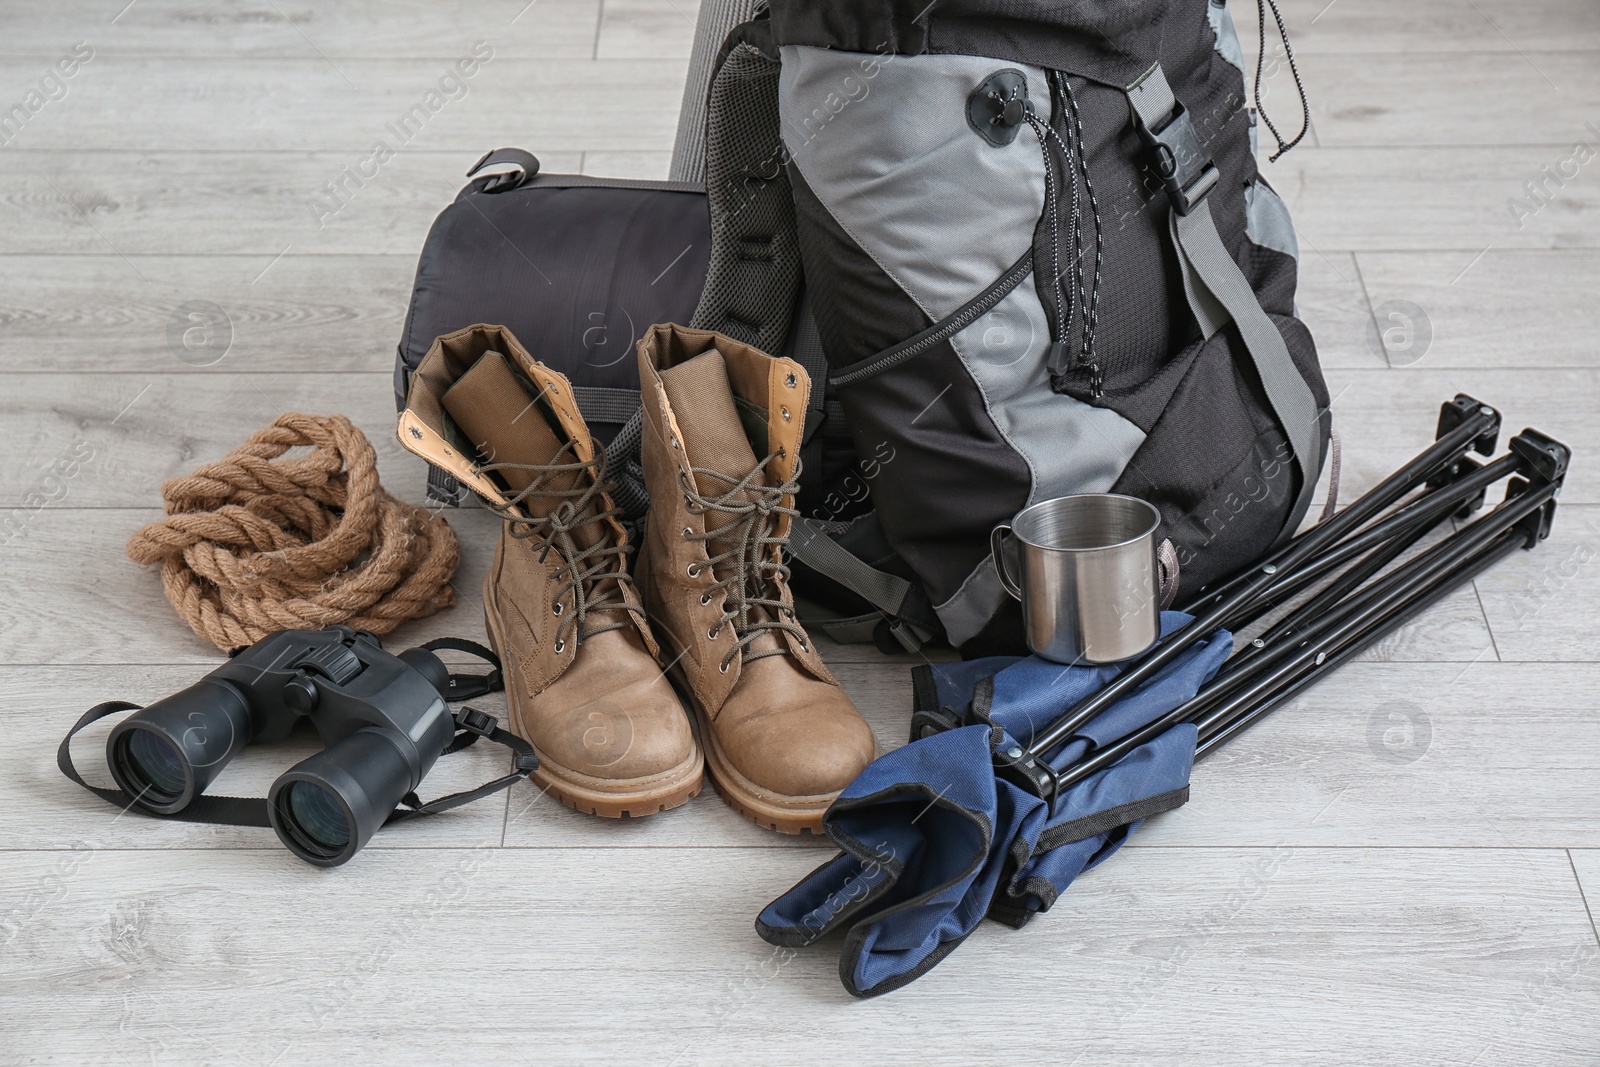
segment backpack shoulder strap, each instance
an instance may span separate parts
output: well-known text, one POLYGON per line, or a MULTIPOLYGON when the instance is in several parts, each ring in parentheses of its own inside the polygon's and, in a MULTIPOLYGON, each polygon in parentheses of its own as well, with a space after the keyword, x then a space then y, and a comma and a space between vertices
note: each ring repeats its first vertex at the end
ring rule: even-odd
POLYGON ((1279 539, 1286 539, 1308 509, 1321 466, 1319 435, 1321 415, 1308 383, 1293 362, 1283 337, 1261 306, 1248 280, 1221 240, 1206 197, 1220 177, 1185 108, 1177 101, 1158 62, 1125 90, 1136 131, 1153 156, 1155 169, 1171 201, 1169 232, 1175 248, 1187 303, 1204 336, 1209 338, 1231 321, 1237 327, 1277 420, 1293 452, 1293 460, 1302 482, 1293 517, 1279 539))
POLYGON ((781 63, 766 17, 736 26, 725 42, 708 90, 705 137, 705 184, 711 220, 711 247, 705 288, 691 326, 719 331, 771 354, 784 352, 799 295, 802 274, 786 154, 780 136, 778 90, 781 63))

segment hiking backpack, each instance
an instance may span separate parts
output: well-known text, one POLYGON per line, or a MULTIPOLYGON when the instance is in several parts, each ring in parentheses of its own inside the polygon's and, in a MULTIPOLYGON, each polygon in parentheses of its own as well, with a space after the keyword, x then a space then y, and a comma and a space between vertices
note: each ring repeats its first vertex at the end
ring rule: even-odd
POLYGON ((989 531, 1033 502, 1065 494, 1110 491, 1144 497, 1159 508, 1163 597, 1192 592, 1247 564, 1292 534, 1305 515, 1329 445, 1328 397, 1310 334, 1294 313, 1297 243, 1285 206, 1257 172, 1242 52, 1225 5, 1217 0, 1068 0, 776 0, 728 35, 711 67, 703 143, 712 240, 706 287, 693 321, 769 351, 798 351, 822 371, 820 442, 848 432, 865 492, 814 505, 791 539, 798 571, 833 582, 871 610, 853 623, 882 619, 908 648, 939 629, 966 654, 1022 648, 1020 613, 1000 585, 989 556, 989 531))

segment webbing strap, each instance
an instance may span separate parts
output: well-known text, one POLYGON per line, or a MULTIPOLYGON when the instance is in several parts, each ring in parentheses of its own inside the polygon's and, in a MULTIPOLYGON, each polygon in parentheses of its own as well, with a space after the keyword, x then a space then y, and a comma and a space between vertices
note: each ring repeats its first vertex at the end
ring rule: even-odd
POLYGON ((1342 443, 1340 433, 1337 427, 1330 427, 1329 489, 1319 521, 1326 522, 1334 516, 1338 509, 1342 468, 1342 443))
POLYGON ((529 742, 500 727, 495 717, 468 707, 464 707, 454 713, 456 724, 460 731, 442 754, 449 754, 468 747, 481 736, 511 749, 515 757, 512 772, 472 789, 450 794, 423 804, 414 792, 408 794, 400 801, 405 807, 396 809, 385 822, 385 826, 418 816, 436 814, 456 808, 493 794, 511 786, 538 767, 537 755, 529 742))
POLYGON ((830 524, 820 520, 799 518, 791 530, 789 549, 796 559, 811 569, 859 595, 878 610, 869 614, 847 617, 805 621, 808 626, 816 626, 840 643, 867 643, 875 640, 878 625, 887 618, 891 635, 909 652, 918 650, 933 635, 902 616, 915 588, 906 579, 875 568, 846 549, 829 535, 830 524))
MULTIPOLYGON (((1295 366, 1281 333, 1261 306, 1242 270, 1223 244, 1207 202, 1202 198, 1181 215, 1174 206, 1169 223, 1189 307, 1206 338, 1231 321, 1236 324, 1275 416, 1293 452, 1293 460, 1303 482, 1294 514, 1306 514, 1319 472, 1314 466, 1320 450, 1317 441, 1320 414, 1308 383, 1295 366)), ((1189 121, 1176 100, 1159 64, 1155 64, 1126 92, 1137 125, 1158 135, 1166 133, 1169 123, 1189 121)), ((1182 172, 1195 166, 1195 159, 1157 160, 1182 172)), ((1291 536, 1294 530, 1285 528, 1284 536, 1291 536)))
POLYGON ((804 469, 815 472, 819 478, 824 469, 822 427, 828 419, 824 407, 828 366, 812 311, 810 293, 802 287, 801 298, 793 319, 785 354, 802 365, 809 379, 808 405, 802 430, 801 457, 804 469))
POLYGON ((875 569, 840 545, 812 520, 801 518, 796 521, 791 533, 789 547, 794 556, 808 567, 860 595, 875 607, 893 616, 897 615, 911 590, 911 585, 906 579, 875 569))
MULTIPOLYGON (((1185 218, 1172 211, 1168 221, 1169 236, 1177 253, 1180 275, 1187 304, 1200 329, 1203 338, 1208 340, 1231 321, 1231 315, 1203 281, 1184 244, 1184 236, 1178 225, 1185 218)), ((1215 230, 1208 204, 1200 204, 1191 218, 1203 217, 1215 230)))
MULTIPOLYGON (((267 827, 270 823, 265 799, 207 795, 201 794, 184 810, 169 817, 185 821, 225 825, 267 827)), ((66 777, 107 802, 126 811, 134 808, 137 798, 120 789, 92 785, 81 776, 71 758, 70 743, 73 737, 92 723, 116 712, 138 710, 140 705, 123 701, 110 701, 95 706, 85 712, 64 737, 58 748, 57 759, 58 767, 66 777)), ((140 814, 150 814, 141 809, 140 814)))
POLYGON ((640 412, 640 391, 631 389, 593 386, 572 386, 572 392, 580 412, 587 422, 627 424, 640 412))
POLYGON ((450 689, 446 700, 451 703, 501 691, 504 687, 501 661, 491 649, 478 642, 468 639, 445 636, 433 639, 419 646, 430 652, 445 649, 470 654, 488 663, 492 669, 486 674, 449 673, 450 689))
POLYGON ((820 416, 823 412, 829 367, 814 316, 809 290, 803 290, 792 323, 786 354, 801 364, 810 379, 811 387, 808 399, 808 417, 820 416))
POLYGON ((883 620, 883 614, 876 612, 865 615, 822 619, 806 618, 802 620, 807 628, 819 629, 835 642, 842 644, 870 644, 875 642, 877 627, 883 620))
MULTIPOLYGON (((1289 443, 1302 483, 1294 514, 1302 515, 1306 512, 1317 481, 1319 411, 1309 386, 1294 364, 1281 333, 1266 314, 1239 267, 1223 245, 1207 204, 1202 204, 1187 216, 1172 216, 1181 263, 1230 315, 1249 353, 1271 407, 1289 443)), ((1285 527, 1284 535, 1292 537, 1293 529, 1285 527)))

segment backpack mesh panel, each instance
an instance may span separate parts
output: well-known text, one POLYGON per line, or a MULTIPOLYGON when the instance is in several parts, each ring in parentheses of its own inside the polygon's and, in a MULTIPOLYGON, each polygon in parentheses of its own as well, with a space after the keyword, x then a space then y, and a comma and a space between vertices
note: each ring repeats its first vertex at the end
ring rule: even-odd
POLYGON ((712 246, 706 286, 690 325, 721 332, 770 354, 783 351, 801 282, 800 256, 795 241, 795 216, 779 131, 778 88, 780 64, 749 43, 734 43, 712 81, 707 112, 706 188, 712 219, 712 246))

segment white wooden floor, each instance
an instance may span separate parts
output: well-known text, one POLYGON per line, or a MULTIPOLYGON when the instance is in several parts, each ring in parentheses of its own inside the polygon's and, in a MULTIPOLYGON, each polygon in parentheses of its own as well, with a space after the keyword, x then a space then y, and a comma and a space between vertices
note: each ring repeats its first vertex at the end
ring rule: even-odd
MULTIPOLYGON (((1314 136, 1269 172, 1295 214, 1304 252, 1301 301, 1327 366, 1356 491, 1424 444, 1441 400, 1464 389, 1579 450, 1552 542, 1497 571, 1202 765, 1188 807, 1161 818, 1024 932, 988 926, 927 977, 889 998, 855 1003, 837 983, 837 944, 798 954, 771 950, 750 929, 757 909, 828 855, 823 846, 755 831, 708 793, 678 811, 630 825, 577 816, 520 785, 509 796, 384 836, 346 869, 321 872, 288 857, 271 834, 121 818, 56 774, 55 741, 82 708, 112 696, 145 701, 184 685, 215 659, 121 552, 128 533, 155 515, 159 482, 221 453, 283 410, 350 413, 377 443, 387 485, 416 500, 420 469, 393 444, 389 371, 421 238, 476 156, 499 144, 533 149, 552 171, 664 176, 694 18, 693 0, 132 0, 0 2, 0 110, 24 99, 63 55, 93 52, 0 152, 0 525, 0 1061, 7 1063, 543 1063, 1574 1064, 1600 1061, 1600 374, 1600 8, 1591 0, 1284 0, 1314 108, 1314 136), (493 57, 337 214, 311 204, 480 40, 493 57), (232 348, 213 366, 175 358, 166 333, 175 307, 199 299, 226 309, 232 348), (1427 325, 1386 354, 1373 338, 1394 311, 1427 325)), ((844 649, 830 658, 886 745, 904 738, 908 665, 844 649)), ((458 608, 396 636, 481 635, 479 586, 496 523, 471 509, 451 517, 465 542, 458 608)), ((481 748, 443 762, 428 784, 441 792, 497 772, 497 755, 481 748)), ((262 790, 285 757, 267 753, 230 770, 218 788, 262 790)), ((1292 86, 1280 73, 1267 98, 1280 122, 1293 120, 1292 86)), ((1237 11, 1252 55, 1254 11, 1237 11)))

